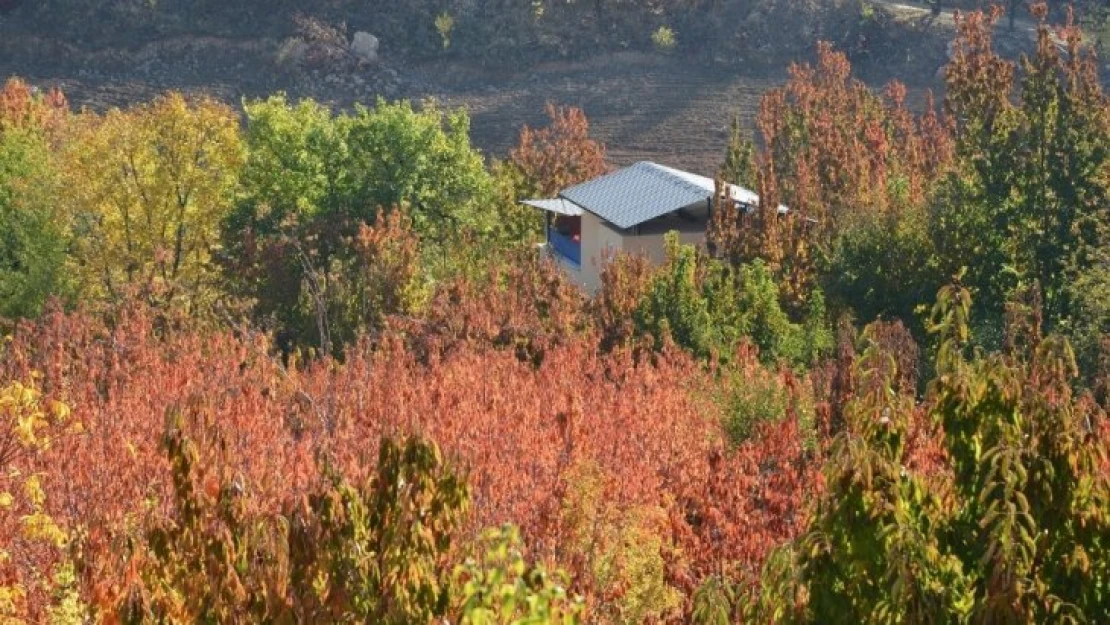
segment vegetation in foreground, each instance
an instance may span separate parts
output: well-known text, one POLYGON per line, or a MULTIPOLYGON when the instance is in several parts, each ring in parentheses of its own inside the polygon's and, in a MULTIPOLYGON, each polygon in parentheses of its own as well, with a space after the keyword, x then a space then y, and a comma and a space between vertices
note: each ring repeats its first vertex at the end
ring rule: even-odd
POLYGON ((608 166, 580 111, 552 106, 550 127, 523 130, 520 144, 504 162, 487 162, 470 146, 466 114, 387 101, 337 117, 318 104, 275 97, 246 104, 246 128, 224 104, 170 94, 123 111, 72 113, 61 93, 38 94, 14 79, 0 93, 0 372, 0 616, 14 622, 306 622, 619 623, 1098 622, 1110 613, 1110 428, 1106 416, 1110 353, 1106 244, 1110 120, 1093 59, 1074 28, 1041 26, 1036 54, 1012 64, 991 51, 991 14, 962 17, 942 109, 912 114, 897 83, 878 95, 853 79, 845 57, 828 45, 763 100, 757 141, 737 129, 719 176, 758 188, 764 209, 746 215, 717 211, 708 253, 670 241, 664 265, 619 256, 606 265, 600 292, 585 296, 532 250, 539 218, 515 200, 595 176, 608 166))

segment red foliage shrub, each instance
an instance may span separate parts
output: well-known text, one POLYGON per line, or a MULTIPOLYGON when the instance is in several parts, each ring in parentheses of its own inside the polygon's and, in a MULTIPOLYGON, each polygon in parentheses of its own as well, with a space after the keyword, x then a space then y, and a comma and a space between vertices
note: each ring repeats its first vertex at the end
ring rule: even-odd
MULTIPOLYGON (((439 333, 450 339, 423 342, 423 353, 410 349, 401 333, 387 333, 374 349, 351 349, 343 366, 327 359, 287 370, 267 355, 265 337, 181 330, 163 331, 148 309, 137 306, 106 324, 84 314, 54 312, 18 328, 0 357, 0 380, 22 379, 39 370, 44 392, 71 405, 86 433, 63 441, 28 467, 44 472, 51 513, 71 527, 83 526, 92 532, 86 549, 93 560, 85 596, 116 597, 127 574, 113 554, 117 539, 169 513, 170 473, 158 446, 167 414, 179 414, 185 433, 195 441, 209 475, 244 483, 260 512, 273 512, 318 481, 316 454, 325 453, 355 481, 371 470, 379 436, 417 431, 440 443, 445 453, 468 471, 474 504, 468 533, 506 522, 518 523, 535 555, 568 567, 579 581, 587 576, 558 549, 568 530, 560 515, 569 469, 587 460, 606 476, 603 496, 620 510, 644 505, 661 510, 670 519, 666 568, 670 584, 689 592, 706 572, 724 569, 755 571, 768 550, 803 527, 802 494, 816 487, 816 472, 803 459, 795 418, 765 428, 753 442, 733 452, 725 449, 717 407, 703 400, 712 375, 683 352, 667 348, 651 365, 636 361, 625 348, 600 356, 591 337, 561 333, 564 312, 547 309, 534 324, 547 327, 542 360, 521 360, 513 349, 500 349, 487 338, 538 312, 527 290, 513 287, 496 296, 473 295, 442 304, 439 333)), ((536 288, 558 288, 558 283, 539 281, 536 288)), ((10 531, 13 520, 5 517, 0 531, 10 531)))
POLYGON ((18 78, 10 78, 0 89, 0 132, 12 128, 34 128, 46 130, 53 138, 61 131, 69 115, 68 101, 61 90, 54 88, 40 94, 30 85, 18 78))
POLYGON ((549 103, 546 108, 551 123, 549 127, 536 130, 526 126, 522 129, 518 147, 510 152, 510 163, 520 171, 524 178, 527 191, 545 197, 551 197, 567 187, 599 176, 607 171, 604 146, 589 137, 589 123, 583 111, 575 107, 557 107, 549 103))
POLYGON ((418 319, 394 319, 393 327, 407 337, 409 348, 424 358, 438 358, 468 344, 476 343, 514 349, 520 358, 538 362, 546 349, 571 340, 589 331, 583 312, 584 298, 580 289, 568 280, 566 273, 549 260, 538 257, 528 249, 514 252, 506 263, 490 266, 482 281, 458 277, 437 292, 427 310, 418 319))

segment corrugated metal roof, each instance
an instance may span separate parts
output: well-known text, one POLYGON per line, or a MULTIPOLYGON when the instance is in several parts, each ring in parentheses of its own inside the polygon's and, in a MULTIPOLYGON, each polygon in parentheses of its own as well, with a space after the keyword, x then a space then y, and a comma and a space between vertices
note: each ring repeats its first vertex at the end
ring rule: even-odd
MULTIPOLYGON (((657 167, 673 175, 684 179, 708 191, 712 195, 715 191, 715 184, 713 179, 699 175, 668 167, 661 165, 653 164, 657 167)), ((731 200, 753 206, 759 205, 759 196, 755 192, 738 185, 727 184, 731 200)), ((778 212, 783 213, 787 210, 785 206, 779 205, 778 212)))
POLYGON ((569 188, 562 192, 561 196, 622 229, 631 227, 660 216, 711 198, 714 192, 713 180, 644 161, 595 179, 569 188))
MULTIPOLYGON (((559 198, 549 199, 526 200, 522 203, 544 210, 571 216, 582 215, 583 208, 622 229, 629 228, 674 211, 712 198, 716 190, 713 179, 646 161, 642 161, 593 180, 570 187, 561 193, 559 198)), ((729 194, 739 208, 750 210, 759 203, 759 196, 751 190, 730 183, 729 194)), ((789 210, 780 204, 778 211, 781 215, 789 210)))
POLYGON ((569 216, 579 216, 583 213, 582 208, 567 200, 560 198, 554 198, 552 199, 543 199, 525 200, 521 203, 546 211, 569 216))

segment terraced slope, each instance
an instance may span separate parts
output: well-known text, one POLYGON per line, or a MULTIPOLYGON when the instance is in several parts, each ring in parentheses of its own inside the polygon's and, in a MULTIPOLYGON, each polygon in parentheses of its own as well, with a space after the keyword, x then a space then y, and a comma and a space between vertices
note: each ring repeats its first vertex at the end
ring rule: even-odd
MULTIPOLYGON (((21 75, 44 86, 61 85, 76 105, 103 108, 144 100, 165 89, 208 93, 232 103, 282 90, 294 97, 312 97, 341 109, 379 97, 420 99, 434 97, 449 106, 466 106, 472 114, 474 142, 492 156, 503 156, 516 141, 521 124, 543 124, 545 102, 580 105, 592 121, 594 133, 608 145, 611 159, 618 164, 649 159, 707 174, 717 166, 726 143, 729 119, 737 112, 749 124, 758 109, 760 94, 784 80, 790 58, 764 57, 742 66, 707 65, 699 61, 644 52, 607 53, 585 61, 550 63, 510 71, 485 69, 455 60, 421 64, 390 58, 359 73, 293 72, 274 63, 281 40, 259 36, 163 37, 120 48, 84 49, 79 42, 59 42, 0 21, 0 76, 21 75)), ((939 70, 953 29, 950 12, 934 18, 923 6, 875 0, 884 6, 869 36, 850 52, 859 75, 876 87, 895 75, 910 86, 911 102, 920 102, 926 89, 940 90, 939 70)), ((1030 23, 1024 19, 1012 35, 1000 24, 998 44, 1014 53, 1031 40, 1030 23)))

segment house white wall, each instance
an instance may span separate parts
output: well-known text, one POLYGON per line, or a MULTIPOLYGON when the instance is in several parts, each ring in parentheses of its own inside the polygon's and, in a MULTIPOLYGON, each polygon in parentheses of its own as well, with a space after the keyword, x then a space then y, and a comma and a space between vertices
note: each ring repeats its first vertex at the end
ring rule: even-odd
MULTIPOLYGON (((665 260, 665 233, 654 233, 628 236, 624 237, 624 250, 632 254, 642 253, 655 265, 661 265, 665 260)), ((705 232, 679 232, 679 243, 704 247, 706 239, 705 232)))
POLYGON ((624 251, 631 253, 642 253, 654 264, 662 264, 665 260, 665 244, 664 237, 668 231, 678 230, 680 243, 699 246, 705 246, 708 223, 707 207, 700 202, 685 208, 691 213, 700 215, 698 222, 685 221, 671 217, 656 220, 643 224, 624 237, 624 251))
MULTIPOLYGON (((679 232, 679 239, 682 244, 705 246, 707 224, 701 222, 661 221, 650 222, 640 227, 622 231, 591 213, 584 210, 581 225, 581 267, 575 267, 569 262, 562 262, 569 277, 589 292, 596 292, 601 285, 600 275, 605 262, 617 251, 645 255, 651 263, 658 265, 665 261, 665 234, 673 228, 679 232)), ((700 208, 700 203, 690 208, 700 208)))
POLYGON ((595 292, 600 286, 600 273, 604 262, 612 253, 624 249, 624 235, 613 226, 603 221, 594 214, 583 211, 582 220, 581 243, 581 268, 577 278, 588 292, 595 292))

